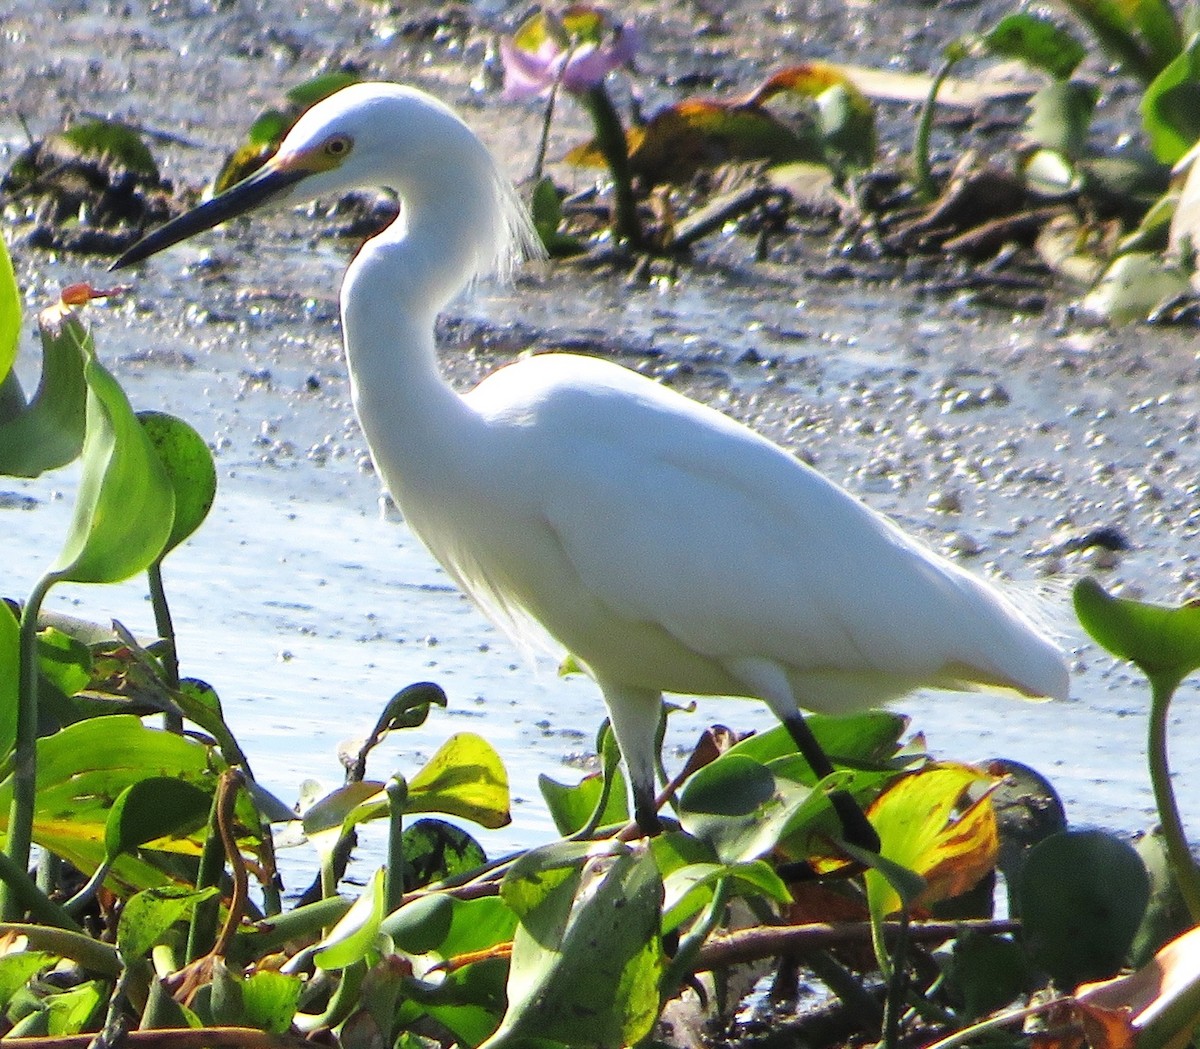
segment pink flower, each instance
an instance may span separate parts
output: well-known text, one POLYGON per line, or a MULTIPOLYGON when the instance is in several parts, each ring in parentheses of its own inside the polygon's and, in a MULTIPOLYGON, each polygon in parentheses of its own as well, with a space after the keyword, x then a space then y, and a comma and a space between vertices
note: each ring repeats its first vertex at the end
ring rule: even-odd
POLYGON ((612 27, 611 36, 601 43, 586 41, 564 47, 560 41, 547 34, 534 52, 517 46, 514 38, 501 38, 500 51, 505 72, 504 97, 515 100, 524 100, 548 94, 557 81, 569 92, 582 94, 599 85, 609 73, 631 61, 639 46, 639 36, 633 22, 612 27))

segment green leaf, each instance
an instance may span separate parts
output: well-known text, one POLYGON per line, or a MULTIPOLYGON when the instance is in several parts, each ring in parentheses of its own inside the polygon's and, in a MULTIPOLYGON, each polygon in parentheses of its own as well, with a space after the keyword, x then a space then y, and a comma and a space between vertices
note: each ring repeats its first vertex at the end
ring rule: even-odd
POLYGON ((70 531, 53 573, 58 579, 76 582, 104 583, 120 581, 146 569, 160 555, 173 527, 174 499, 170 481, 119 384, 84 345, 84 329, 68 311, 59 315, 63 330, 75 331, 87 358, 83 372, 88 385, 87 427, 83 450, 83 470, 70 531))
POLYGON ((561 197, 552 179, 548 176, 542 178, 535 186, 532 194, 530 209, 534 224, 543 245, 552 257, 562 257, 581 253, 586 248, 579 239, 560 232, 563 215, 561 197))
POLYGON ((1027 12, 1022 12, 1006 16, 982 37, 982 43, 993 54, 999 57, 1020 60, 1035 68, 1043 70, 1056 79, 1067 79, 1086 56, 1086 50, 1075 36, 1047 17, 1027 12))
MULTIPOLYGON (((105 833, 110 806, 128 785, 150 777, 165 776, 183 779, 202 787, 211 783, 210 750, 195 740, 145 726, 137 717, 122 715, 86 719, 38 740, 37 792, 33 839, 89 874, 105 859, 105 833)), ((118 889, 143 889, 163 884, 167 879, 163 873, 136 857, 126 855, 117 861, 106 883, 118 889)), ((0 782, 0 827, 6 832, 12 789, 12 775, 0 782)), ((199 846, 190 841, 176 843, 181 851, 196 854, 199 846)))
POLYGON ((137 132, 128 126, 117 122, 104 120, 91 120, 73 126, 55 137, 60 141, 69 145, 80 154, 101 157, 116 165, 155 181, 159 179, 159 171, 152 155, 137 132))
POLYGON ((21 660, 18 622, 11 608, 6 601, 0 599, 0 671, 0 761, 6 760, 15 745, 20 699, 20 664, 21 660))
POLYGON ((241 980, 243 1022, 249 1025, 274 1034, 285 1034, 290 1028, 298 1007, 304 983, 300 976, 260 968, 241 980))
POLYGON ((1098 99, 1098 91, 1093 85, 1073 80, 1055 80, 1038 90, 1029 101, 1030 113, 1026 123, 1026 132, 1031 141, 1042 147, 1062 154, 1070 159, 1077 159, 1086 152, 1091 121, 1098 99))
POLYGON ((410 954, 426 954, 438 948, 446 939, 450 932, 454 911, 450 897, 440 893, 431 893, 417 898, 396 910, 383 921, 380 929, 391 937, 398 948, 410 954))
MULTIPOLYGON (((836 717, 824 715, 808 715, 805 720, 815 739, 834 763, 877 764, 890 761, 896 754, 899 741, 908 728, 908 718, 889 711, 872 710, 845 717, 836 717)), ((776 725, 770 729, 748 737, 735 745, 728 753, 746 756, 766 764, 774 759, 796 755, 796 745, 785 725, 776 725)))
POLYGON ((0 384, 7 379, 17 357, 21 324, 21 300, 10 255, 4 240, 0 237, 0 384))
POLYGON ((777 793, 775 777, 764 765, 746 756, 729 753, 699 770, 688 779, 680 796, 680 823, 687 832, 709 843, 725 862, 756 858, 771 849, 778 839, 778 818, 781 800, 777 793))
POLYGON ((212 803, 211 793, 187 782, 173 777, 150 777, 130 785, 118 796, 108 816, 105 833, 106 860, 110 860, 139 846, 169 835, 189 834, 205 825, 212 803))
POLYGON ((1192 602, 1175 608, 1111 596, 1094 579, 1084 579, 1077 584, 1074 591, 1075 610, 1080 622, 1094 640, 1117 657, 1134 663, 1151 679, 1158 677, 1177 683, 1200 666, 1200 605, 1192 602))
POLYGON ((307 109, 345 87, 358 82, 362 79, 360 74, 347 71, 332 71, 314 77, 289 89, 285 96, 288 102, 302 111, 307 109))
POLYGON ((50 995, 44 1000, 48 1015, 47 1035, 53 1038, 77 1034, 92 1027, 102 1014, 101 1010, 108 997, 108 988, 100 981, 88 981, 60 993, 50 995))
POLYGON ((1180 295, 1190 293, 1190 283, 1186 274, 1176 266, 1168 264, 1160 254, 1132 252, 1120 256, 1113 261, 1094 288, 1084 297, 1081 306, 1085 313, 1113 324, 1122 324, 1145 319, 1156 307, 1180 295))
POLYGON ((249 129, 246 142, 227 158, 214 182, 214 193, 219 193, 252 174, 273 154, 296 121, 308 108, 344 87, 361 80, 361 75, 352 72, 336 71, 317 76, 290 89, 286 94, 287 105, 282 109, 271 108, 260 114, 249 129))
POLYGON ((459 827, 441 820, 425 818, 405 827, 402 837, 404 862, 403 885, 406 891, 410 892, 436 882, 462 875, 483 865, 487 858, 482 848, 473 838, 459 827))
POLYGON ((1034 963, 1048 972, 1062 988, 1073 988, 1082 982, 1109 978, 1123 965, 1141 921, 1149 898, 1149 878, 1141 859, 1130 845, 1102 831, 1078 831, 1053 835, 1031 850, 1022 873, 1019 889, 1024 937, 1034 963))
POLYGON ((46 951, 25 950, 0 956, 0 1012, 7 1013, 10 1002, 15 994, 27 984, 28 980, 43 970, 51 967, 59 961, 58 956, 46 951))
POLYGON ((1064 0, 1065 5, 1086 23, 1104 49, 1123 66, 1126 72, 1148 84, 1181 48, 1178 25, 1165 0, 1064 0))
POLYGON ((947 990, 961 1006, 963 1019, 972 1020, 1003 1008, 1032 986, 1033 977, 1027 957, 1019 944, 1010 939, 967 931, 954 940, 946 972, 947 990))
POLYGON ((385 884, 384 869, 379 867, 352 907, 318 946, 314 958, 315 965, 325 970, 342 969, 365 959, 374 948, 385 912, 385 884))
POLYGON ((520 855, 507 872, 501 884, 501 897, 519 918, 531 913, 562 883, 577 876, 578 870, 594 847, 592 842, 564 840, 530 850, 520 855))
MULTIPOLYGON (((13 412, 0 416, 0 474, 32 478, 71 462, 80 455, 84 442, 87 398, 85 363, 91 353, 91 336, 74 317, 58 324, 61 313, 53 309, 43 313, 39 326, 42 349, 42 371, 38 388, 29 404, 17 391, 18 404, 13 412)), ((15 382, 15 373, 9 377, 15 382)))
POLYGON ((732 890, 741 896, 762 897, 779 904, 790 903, 792 898, 783 881, 769 864, 762 860, 741 864, 694 863, 674 870, 663 878, 664 896, 662 932, 666 933, 678 928, 708 905, 718 884, 725 879, 730 879, 732 890))
POLYGON ((1155 157, 1165 164, 1174 165, 1200 140, 1200 36, 1196 36, 1153 80, 1142 97, 1140 107, 1144 127, 1155 157))
POLYGON ((145 890, 134 895, 123 908, 117 930, 117 945, 126 966, 132 965, 133 961, 146 955, 163 937, 172 926, 187 919, 197 905, 218 895, 219 890, 214 887, 198 890, 174 886, 165 886, 145 890))
POLYGON ((38 632, 37 645, 40 675, 66 696, 73 696, 87 686, 92 680, 93 666, 92 652, 86 644, 74 637, 52 626, 47 626, 38 632))
POLYGON ((491 744, 476 734, 463 732, 450 737, 424 767, 409 781, 407 812, 439 812, 465 818, 491 830, 505 826, 510 822, 508 780, 502 760, 491 744))
MULTIPOLYGON (((538 777, 538 784, 558 833, 565 837, 584 827, 600 799, 604 785, 601 775, 587 775, 576 785, 562 784, 543 774, 538 777)), ((598 826, 606 826, 629 821, 623 774, 618 769, 598 826)))
POLYGON ((624 851, 616 855, 591 857, 582 869, 555 887, 537 906, 523 916, 514 937, 508 988, 509 1005, 496 1036, 501 1041, 511 1037, 551 1039, 569 1046, 612 1049, 635 1044, 652 1029, 660 1008, 659 981, 665 966, 659 931, 663 888, 651 853, 624 851))
POLYGON ((161 461, 174 494, 174 517, 172 529, 160 556, 164 556, 194 533, 207 516, 215 498, 217 481, 215 465, 210 449, 198 432, 186 422, 165 413, 154 411, 142 411, 137 417, 161 461))

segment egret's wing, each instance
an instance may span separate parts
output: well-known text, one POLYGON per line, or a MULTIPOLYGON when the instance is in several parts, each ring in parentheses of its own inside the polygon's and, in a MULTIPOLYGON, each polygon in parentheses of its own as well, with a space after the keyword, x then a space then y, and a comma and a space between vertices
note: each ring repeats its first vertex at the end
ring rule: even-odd
POLYGON ((485 383, 525 435, 522 460, 537 463, 539 473, 525 481, 566 562, 588 596, 606 606, 619 620, 658 627, 693 651, 718 660, 755 656, 775 661, 792 673, 886 674, 899 681, 935 683, 957 675, 966 680, 1006 682, 1035 693, 1043 689, 1036 680, 1024 685, 1020 665, 1036 633, 995 591, 933 554, 796 458, 729 418, 610 364, 555 356, 512 367, 506 380, 485 383), (518 379, 525 394, 514 395, 518 379))

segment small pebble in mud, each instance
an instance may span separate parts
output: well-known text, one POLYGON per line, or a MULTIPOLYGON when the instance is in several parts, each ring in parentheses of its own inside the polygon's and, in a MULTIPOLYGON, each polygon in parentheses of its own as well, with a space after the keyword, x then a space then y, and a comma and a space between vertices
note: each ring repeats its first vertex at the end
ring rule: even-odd
POLYGON ((962 513, 962 502, 961 493, 954 490, 938 490, 930 494, 926 504, 930 510, 937 513, 952 514, 962 513))
POLYGON ((945 544, 946 551, 951 555, 966 558, 979 556, 983 551, 982 545, 971 535, 961 532, 957 532, 949 536, 945 544))

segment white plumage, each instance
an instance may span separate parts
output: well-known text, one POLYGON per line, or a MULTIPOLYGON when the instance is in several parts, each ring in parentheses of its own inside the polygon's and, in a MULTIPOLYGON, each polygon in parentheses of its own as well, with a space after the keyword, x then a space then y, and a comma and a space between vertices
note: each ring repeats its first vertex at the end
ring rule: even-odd
POLYGON ((485 148, 450 109, 421 92, 385 83, 348 87, 307 112, 263 171, 148 237, 118 262, 126 265, 254 206, 374 186, 393 188, 404 202, 402 218, 364 246, 347 271, 341 295, 346 351, 357 412, 377 467, 412 530, 485 613, 523 644, 551 640, 588 668, 603 692, 630 776, 639 822, 653 828, 653 742, 664 692, 761 697, 796 733, 804 734, 798 707, 837 714, 880 704, 921 686, 1010 689, 1029 696, 1066 696, 1068 672, 1060 650, 996 589, 931 552, 797 459, 741 424, 610 362, 571 354, 534 355, 500 369, 463 397, 451 390, 438 371, 433 331, 436 314, 469 281, 537 250, 528 220, 485 148))

